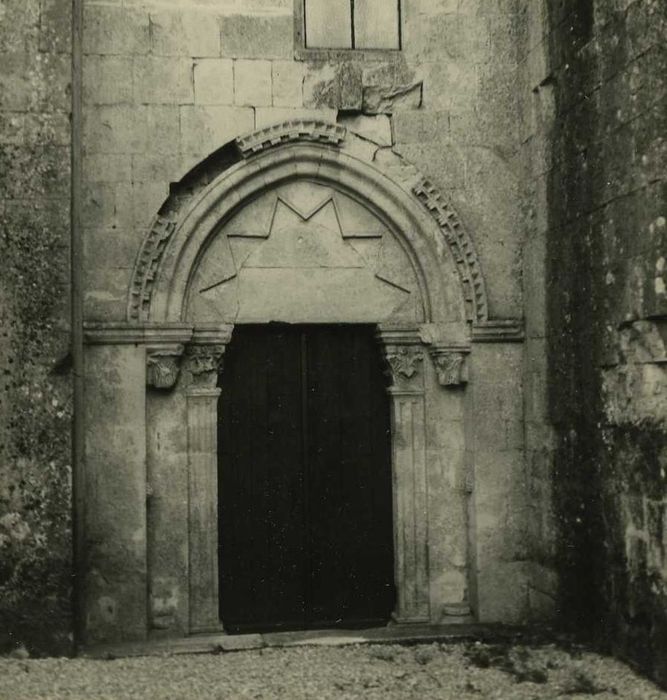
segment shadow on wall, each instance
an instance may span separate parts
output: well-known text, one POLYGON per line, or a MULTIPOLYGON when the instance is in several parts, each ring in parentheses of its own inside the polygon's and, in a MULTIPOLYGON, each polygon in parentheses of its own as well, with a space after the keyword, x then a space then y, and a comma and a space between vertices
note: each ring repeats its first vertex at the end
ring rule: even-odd
POLYGON ((653 282, 659 251, 665 247, 664 186, 650 173, 664 129, 664 111, 656 109, 656 95, 664 94, 664 75, 660 60, 643 60, 657 46, 667 27, 667 9, 662 3, 640 0, 619 12, 603 2, 549 1, 551 75, 557 114, 552 134, 553 163, 549 183, 548 277, 549 393, 550 415, 558 436, 554 478, 554 501, 560 529, 558 555, 561 578, 560 610, 565 624, 631 661, 662 684, 667 686, 667 591, 664 524, 667 513, 667 418, 665 414, 667 318, 667 301, 653 282))

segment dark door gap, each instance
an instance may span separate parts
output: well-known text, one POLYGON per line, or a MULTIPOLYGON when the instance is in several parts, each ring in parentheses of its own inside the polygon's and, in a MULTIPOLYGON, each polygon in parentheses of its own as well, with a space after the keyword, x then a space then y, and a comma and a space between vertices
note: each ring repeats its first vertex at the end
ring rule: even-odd
POLYGON ((262 326, 238 326, 227 353, 223 375, 219 425, 220 603, 221 618, 228 633, 321 627, 360 627, 387 622, 394 605, 392 510, 389 411, 379 355, 370 326, 316 326, 269 324, 262 326))

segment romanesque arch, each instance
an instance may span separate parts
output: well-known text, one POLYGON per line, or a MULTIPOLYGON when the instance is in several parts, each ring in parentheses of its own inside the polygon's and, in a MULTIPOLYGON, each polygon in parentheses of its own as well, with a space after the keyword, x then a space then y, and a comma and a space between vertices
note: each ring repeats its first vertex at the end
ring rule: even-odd
MULTIPOLYGON (((140 248, 128 295, 126 324, 87 329, 88 343, 133 345, 132 363, 143 353, 146 390, 143 401, 135 382, 131 387, 135 408, 144 415, 145 475, 149 500, 132 515, 144 520, 144 553, 135 564, 135 603, 148 591, 144 609, 135 609, 132 620, 145 625, 148 634, 219 631, 217 555, 217 426, 218 376, 235 324, 275 321, 373 323, 391 371, 392 454, 397 602, 394 618, 400 622, 436 622, 468 619, 472 570, 469 562, 466 475, 465 391, 473 334, 489 322, 484 280, 472 240, 454 212, 421 174, 389 150, 377 149, 339 125, 313 121, 291 121, 240 138, 227 149, 228 166, 186 196, 174 196, 162 208, 140 248)), ((90 610, 98 604, 105 586, 89 585, 90 610)), ((104 628, 106 619, 92 615, 92 626, 104 628)))

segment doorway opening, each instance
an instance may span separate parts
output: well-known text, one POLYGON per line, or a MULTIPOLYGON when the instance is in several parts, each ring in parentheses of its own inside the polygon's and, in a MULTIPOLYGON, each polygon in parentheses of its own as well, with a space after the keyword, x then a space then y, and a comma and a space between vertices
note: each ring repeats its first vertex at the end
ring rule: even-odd
POLYGON ((225 356, 218 421, 220 617, 227 633, 314 628, 375 626, 387 623, 395 605, 390 410, 380 350, 375 340, 375 327, 367 325, 237 325, 225 356))

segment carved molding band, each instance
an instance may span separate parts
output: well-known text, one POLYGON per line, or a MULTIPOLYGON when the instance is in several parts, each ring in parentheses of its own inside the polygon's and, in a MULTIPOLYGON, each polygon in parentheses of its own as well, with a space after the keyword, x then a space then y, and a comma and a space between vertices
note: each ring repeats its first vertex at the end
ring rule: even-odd
POLYGON ((270 126, 240 138, 236 139, 236 144, 243 157, 245 158, 269 148, 277 146, 287 142, 298 141, 307 141, 330 144, 337 146, 345 139, 347 131, 345 127, 316 120, 293 120, 270 126))
POLYGON ((501 319, 499 320, 488 320, 484 322, 473 324, 472 331, 472 336, 473 342, 482 343, 494 343, 523 342, 525 338, 524 325, 522 319, 501 319))
MULTIPOLYGON (((239 170, 225 182, 227 175, 223 168, 215 193, 220 192, 220 201, 228 201, 238 196, 234 189, 257 179, 264 169, 277 168, 282 165, 270 160, 284 144, 320 144, 339 147, 335 152, 332 148, 322 149, 321 162, 323 171, 333 163, 357 188, 362 182, 360 193, 371 202, 375 200, 373 187, 379 187, 374 177, 379 171, 374 165, 345 155, 345 142, 348 137, 346 128, 340 125, 314 120, 290 120, 236 139, 237 162, 248 158, 248 171, 239 170), (250 157, 274 150, 263 165, 250 157), (369 171, 358 177, 364 167, 369 171)), ((128 294, 127 314, 130 321, 144 321, 151 317, 176 319, 176 315, 164 316, 166 301, 156 299, 174 278, 180 279, 170 267, 173 261, 164 253, 169 248, 179 249, 188 231, 184 214, 192 199, 179 200, 173 194, 163 207, 163 215, 158 215, 145 238, 137 257, 128 294)), ((407 179, 391 177, 392 187, 398 187, 411 196, 415 207, 426 207, 437 225, 457 269, 467 320, 482 324, 489 317, 485 285, 479 261, 472 239, 450 206, 427 179, 412 168, 416 174, 407 179)), ((305 172, 312 163, 312 154, 303 154, 304 162, 294 153, 294 173, 305 172)), ((179 293, 174 299, 181 300, 183 293, 179 285, 179 293)), ((236 201, 234 206, 243 206, 244 201, 236 201)), ((400 216, 402 204, 395 209, 400 216)), ((228 168, 235 164, 231 162, 224 167, 228 168)), ((202 201, 209 201, 205 196, 202 201)))
POLYGON ((144 240, 138 255, 133 273, 128 304, 128 319, 133 320, 146 320, 148 316, 153 289, 159 266, 168 243, 176 228, 176 222, 163 217, 158 214, 151 229, 144 240))
POLYGON ((466 314, 469 320, 484 322, 488 317, 488 308, 485 284, 476 250, 471 237, 462 225, 456 214, 429 180, 422 178, 413 188, 414 193, 429 211, 438 224, 453 255, 463 287, 466 304, 466 314))

